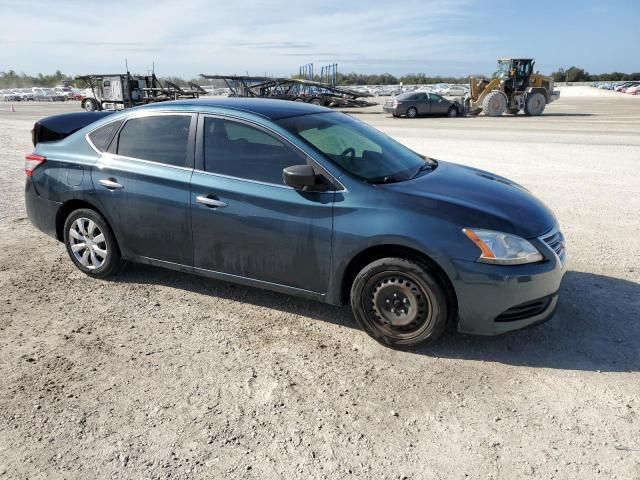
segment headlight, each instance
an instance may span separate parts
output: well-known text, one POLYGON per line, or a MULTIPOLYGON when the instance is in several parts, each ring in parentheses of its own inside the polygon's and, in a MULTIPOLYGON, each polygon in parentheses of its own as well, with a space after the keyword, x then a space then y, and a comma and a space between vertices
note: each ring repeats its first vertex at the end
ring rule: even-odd
POLYGON ((506 265, 514 265, 532 263, 543 260, 542 254, 529 241, 517 236, 505 233, 487 230, 464 228, 463 233, 472 241, 476 244, 481 251, 481 255, 478 260, 479 262, 506 265))

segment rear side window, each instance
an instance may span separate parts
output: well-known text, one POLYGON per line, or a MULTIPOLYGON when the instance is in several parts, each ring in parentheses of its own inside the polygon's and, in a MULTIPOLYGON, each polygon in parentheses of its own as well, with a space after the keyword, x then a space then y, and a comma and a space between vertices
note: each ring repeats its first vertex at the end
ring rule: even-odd
POLYGON ((117 147, 117 154, 124 156, 162 163, 175 166, 185 166, 186 162, 187 148, 191 119, 191 115, 161 115, 129 119, 120 132, 117 147))
POLYGON ((89 134, 89 138, 92 144, 101 152, 106 151, 113 137, 123 122, 123 119, 118 121, 112 122, 99 128, 95 130, 89 134))
POLYGON ((241 123, 233 121, 207 117, 204 123, 204 150, 205 170, 209 172, 231 176, 239 178, 259 181, 276 184, 282 184, 282 170, 288 166, 306 164, 306 158, 300 153, 274 136, 260 129, 241 123))

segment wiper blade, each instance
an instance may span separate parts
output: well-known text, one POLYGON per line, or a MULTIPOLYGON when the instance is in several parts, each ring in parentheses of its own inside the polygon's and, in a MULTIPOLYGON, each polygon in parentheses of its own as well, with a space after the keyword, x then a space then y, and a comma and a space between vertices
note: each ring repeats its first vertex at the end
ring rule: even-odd
POLYGON ((367 183, 376 184, 385 184, 399 182, 407 179, 405 179, 393 176, 383 176, 381 177, 377 177, 369 179, 366 180, 367 183))
POLYGON ((414 178, 418 177, 421 173, 434 170, 436 168, 436 164, 434 163, 425 163, 419 167, 411 178, 413 179, 414 178))

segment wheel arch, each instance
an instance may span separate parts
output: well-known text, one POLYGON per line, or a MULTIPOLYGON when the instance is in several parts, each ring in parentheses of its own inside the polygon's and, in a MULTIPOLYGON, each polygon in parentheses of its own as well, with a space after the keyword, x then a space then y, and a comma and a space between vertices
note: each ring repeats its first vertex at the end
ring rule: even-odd
POLYGON ((539 93, 543 95, 545 97, 546 103, 549 103, 549 98, 548 93, 546 89, 542 87, 530 87, 527 91, 528 94, 539 93))
POLYGON ((93 210, 102 216, 112 231, 114 231, 108 220, 98 207, 88 201, 79 199, 73 199, 65 202, 61 205, 56 214, 55 224, 56 232, 56 237, 60 242, 64 241, 64 225, 69 214, 78 209, 85 208, 93 210))
POLYGON ((356 254, 347 265, 341 277, 339 296, 341 304, 348 304, 352 285, 358 273, 367 265, 374 261, 388 257, 397 257, 426 264, 435 272, 445 289, 451 308, 450 316, 449 320, 457 318, 458 306, 457 296, 452 283, 445 271, 438 263, 429 256, 422 252, 413 248, 402 245, 394 244, 382 244, 380 245, 370 246, 356 254))

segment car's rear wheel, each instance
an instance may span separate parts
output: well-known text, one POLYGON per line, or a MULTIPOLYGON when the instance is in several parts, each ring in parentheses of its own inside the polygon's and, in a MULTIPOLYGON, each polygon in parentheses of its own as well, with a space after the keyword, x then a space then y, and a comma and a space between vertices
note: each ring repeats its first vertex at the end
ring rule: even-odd
POLYGON ((95 211, 90 209, 79 209, 74 211, 67 217, 64 227, 64 242, 71 259, 78 269, 91 277, 104 278, 116 274, 122 266, 123 262, 115 237, 111 229, 103 217, 95 211))
POLYGON ((436 274, 425 264, 400 258, 384 258, 373 262, 361 270, 353 282, 351 293, 351 305, 357 322, 366 332, 380 343, 397 348, 409 348, 436 340, 446 328, 449 309, 446 294, 436 274))
POLYGON ((418 113, 416 108, 415 107, 411 107, 407 109, 406 116, 409 118, 416 118, 418 113))

